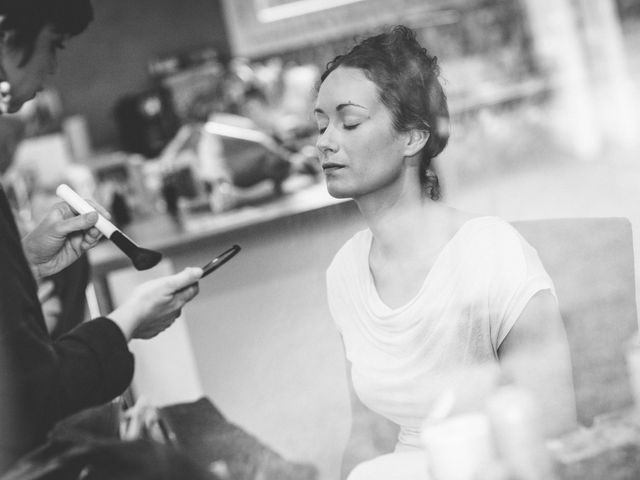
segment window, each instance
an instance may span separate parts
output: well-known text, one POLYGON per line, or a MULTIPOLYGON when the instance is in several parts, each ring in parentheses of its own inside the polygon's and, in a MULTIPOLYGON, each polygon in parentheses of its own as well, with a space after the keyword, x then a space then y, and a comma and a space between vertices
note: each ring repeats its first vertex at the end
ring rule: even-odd
POLYGON ((263 23, 267 23, 303 15, 363 1, 365 0, 254 0, 258 20, 263 23))

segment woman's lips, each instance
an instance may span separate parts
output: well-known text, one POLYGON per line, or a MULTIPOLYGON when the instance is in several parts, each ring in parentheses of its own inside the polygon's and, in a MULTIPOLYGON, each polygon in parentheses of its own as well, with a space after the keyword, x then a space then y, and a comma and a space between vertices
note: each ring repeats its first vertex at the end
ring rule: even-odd
POLYGON ((345 166, 340 164, 329 162, 322 164, 322 168, 325 173, 330 173, 343 168, 345 166))

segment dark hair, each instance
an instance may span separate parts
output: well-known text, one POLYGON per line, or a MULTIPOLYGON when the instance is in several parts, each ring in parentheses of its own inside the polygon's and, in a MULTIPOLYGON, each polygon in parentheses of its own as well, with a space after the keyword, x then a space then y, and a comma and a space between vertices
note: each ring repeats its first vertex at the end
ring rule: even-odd
POLYGON ((10 42, 13 48, 24 48, 24 54, 22 64, 26 63, 33 53, 36 39, 43 28, 47 25, 51 25, 56 32, 70 36, 74 36, 84 31, 93 18, 93 8, 90 0, 0 0, 0 30, 15 33, 10 42))
POLYGON ((328 63, 320 79, 320 84, 336 69, 341 66, 361 69, 370 80, 376 84, 381 101, 391 111, 394 128, 398 131, 405 132, 415 128, 428 130, 430 136, 421 153, 420 164, 420 181, 429 197, 434 200, 440 198, 440 190, 438 178, 431 166, 431 160, 443 151, 448 141, 449 135, 449 115, 446 96, 438 78, 440 74, 437 57, 431 55, 418 42, 414 31, 404 26, 394 26, 390 31, 366 38, 355 46, 347 54, 338 56, 328 63))

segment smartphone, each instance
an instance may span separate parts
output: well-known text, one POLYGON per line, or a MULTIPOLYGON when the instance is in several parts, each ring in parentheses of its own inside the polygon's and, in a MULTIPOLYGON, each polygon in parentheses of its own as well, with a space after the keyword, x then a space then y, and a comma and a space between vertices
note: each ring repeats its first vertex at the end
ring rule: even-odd
POLYGON ((241 249, 239 245, 234 245, 219 255, 202 267, 203 273, 201 279, 205 277, 214 271, 227 262, 237 254, 241 249))

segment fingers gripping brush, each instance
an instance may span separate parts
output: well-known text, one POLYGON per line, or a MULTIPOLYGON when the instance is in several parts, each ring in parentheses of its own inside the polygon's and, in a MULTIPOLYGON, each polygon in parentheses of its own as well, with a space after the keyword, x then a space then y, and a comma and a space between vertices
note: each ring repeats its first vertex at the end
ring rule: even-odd
MULTIPOLYGON (((151 268, 158 264, 162 258, 162 254, 158 252, 140 247, 97 211, 98 215, 98 220, 95 226, 104 236, 108 238, 130 258, 134 266, 138 270, 146 270, 151 268)), ((90 213, 96 210, 73 190, 65 184, 60 184, 56 190, 56 194, 65 201, 80 214, 90 213)))

